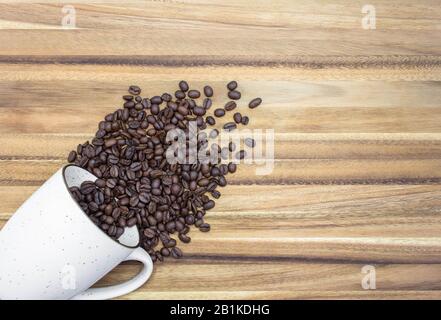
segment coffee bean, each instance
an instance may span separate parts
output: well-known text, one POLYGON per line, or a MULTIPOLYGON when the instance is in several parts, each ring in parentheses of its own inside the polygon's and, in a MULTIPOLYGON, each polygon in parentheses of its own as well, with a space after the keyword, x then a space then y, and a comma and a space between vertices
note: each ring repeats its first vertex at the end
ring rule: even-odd
POLYGON ((185 99, 186 95, 185 92, 181 91, 182 90, 177 90, 175 93, 175 97, 180 100, 185 99))
POLYGON ((225 129, 227 131, 231 131, 237 128, 237 127, 236 123, 232 122, 227 122, 229 123, 224 124, 223 129, 225 129))
POLYGON ((163 100, 162 100, 161 96, 155 96, 151 98, 150 99, 152 106, 155 105, 159 105, 161 104, 163 100))
POLYGON ((90 194, 91 193, 96 190, 96 187, 94 183, 90 181, 84 181, 80 186, 80 192, 84 195, 90 194))
POLYGON ((212 100, 209 98, 205 98, 203 102, 203 108, 207 110, 211 108, 212 104, 212 100))
POLYGON ((106 140, 104 145, 105 145, 106 148, 109 148, 117 144, 117 140, 115 138, 111 138, 111 139, 106 140))
POLYGON ((95 181, 95 185, 99 188, 104 188, 106 185, 106 181, 103 179, 98 179, 95 181))
POLYGON ((262 99, 260 98, 256 98, 252 100, 251 100, 249 104, 249 108, 253 109, 257 107, 262 103, 262 99))
POLYGON ((189 86, 187 82, 183 80, 179 82, 179 87, 181 91, 185 92, 189 90, 189 86))
POLYGON ((228 171, 231 173, 235 173, 237 168, 237 165, 235 163, 231 162, 228 165, 228 171))
POLYGON ((196 99, 200 97, 200 92, 197 90, 190 90, 190 92, 189 90, 187 94, 190 98, 195 99, 196 99))
POLYGON ((173 258, 178 259, 182 257, 183 255, 182 251, 179 248, 175 247, 171 249, 171 254, 173 258))
POLYGON ((119 171, 118 166, 114 165, 112 165, 109 172, 111 177, 116 178, 119 176, 119 171))
POLYGON ((130 227, 134 226, 137 222, 137 220, 134 216, 134 218, 132 218, 127 221, 127 226, 130 227))
POLYGON ((221 117, 225 115, 225 110, 221 108, 219 108, 214 111, 214 115, 217 117, 221 117))
POLYGON ((239 159, 244 159, 246 156, 246 151, 242 150, 240 150, 240 151, 236 153, 236 158, 239 159))
POLYGON ((167 248, 163 247, 160 252, 161 255, 165 257, 168 257, 170 254, 170 250, 167 248))
POLYGON ((212 87, 207 85, 207 86, 204 87, 204 93, 206 97, 212 97, 213 95, 213 91, 212 87))
POLYGON ((233 118, 234 122, 237 122, 235 123, 240 124, 242 121, 242 117, 241 113, 237 112, 235 114, 234 112, 233 118))
POLYGON ((238 85, 236 81, 232 81, 228 83, 227 86, 228 90, 234 90, 236 89, 238 85))
POLYGON ((148 228, 149 229, 144 229, 143 233, 144 235, 145 236, 150 239, 154 238, 156 236, 156 232, 152 229, 148 228))
POLYGON ((230 102, 227 102, 225 106, 224 105, 224 109, 227 111, 231 111, 234 110, 237 106, 236 102, 232 101, 228 101, 230 102))
POLYGON ((71 151, 69 154, 68 158, 68 162, 71 163, 72 163, 76 160, 77 156, 77 153, 75 151, 71 151))
POLYGON ((215 206, 215 202, 212 200, 210 200, 203 205, 203 206, 205 210, 209 210, 213 208, 215 206))
POLYGON ((199 230, 203 232, 209 232, 210 230, 210 225, 207 223, 203 223, 199 226, 199 230))
POLYGON ((241 93, 238 91, 235 90, 228 92, 228 97, 233 100, 239 100, 241 97, 241 93))
POLYGON ((116 186, 116 182, 117 183, 115 179, 108 179, 106 182, 106 186, 110 188, 111 189, 112 189, 116 186))
POLYGON ((219 199, 221 195, 221 193, 219 191, 215 190, 214 189, 211 193, 211 194, 215 199, 219 199))
POLYGON ((180 233, 178 236, 180 240, 184 243, 189 243, 191 242, 191 238, 185 234, 180 233))
POLYGON ((141 89, 137 86, 133 85, 129 87, 129 93, 133 95, 139 95, 141 93, 141 89))
POLYGON ((255 140, 251 138, 245 138, 244 142, 246 146, 251 147, 249 148, 254 148, 255 146, 255 140))
POLYGON ((210 125, 215 125, 216 123, 215 119, 211 116, 207 116, 205 120, 206 120, 206 124, 207 123, 210 125))
POLYGON ((242 123, 243 125, 247 125, 249 123, 249 119, 248 116, 243 116, 242 119, 242 123))
POLYGON ((202 107, 198 107, 198 106, 193 109, 193 114, 195 114, 197 116, 201 116, 205 115, 206 111, 206 109, 202 107))

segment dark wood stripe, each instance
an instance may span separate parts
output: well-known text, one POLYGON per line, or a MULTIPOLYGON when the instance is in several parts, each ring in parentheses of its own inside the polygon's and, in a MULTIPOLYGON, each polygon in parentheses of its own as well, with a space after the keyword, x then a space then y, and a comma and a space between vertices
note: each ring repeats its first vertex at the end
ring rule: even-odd
POLYGON ((64 56, 57 55, 51 56, 29 55, 16 55, 12 56, 4 55, 0 55, 0 64, 64 64, 101 65, 127 65, 177 67, 184 66, 249 66, 272 67, 295 67, 312 69, 335 68, 353 68, 358 69, 378 67, 399 68, 431 68, 441 66, 441 57, 424 55, 420 56, 411 55, 407 56, 273 56, 269 57, 261 56, 177 56, 173 55, 169 56, 143 56, 139 55, 131 56, 116 56, 74 55, 64 56))
MULTIPOLYGON (((207 264, 236 263, 292 263, 329 264, 344 264, 346 265, 351 264, 356 265, 373 264, 378 266, 397 265, 416 265, 425 264, 434 265, 441 264, 441 256, 439 261, 421 261, 417 258, 411 257, 408 261, 404 260, 396 260, 387 258, 381 259, 371 259, 368 257, 365 259, 345 259, 319 258, 303 257, 299 256, 295 257, 285 256, 255 256, 233 255, 221 255, 199 254, 185 254, 185 247, 182 247, 184 254, 184 259, 178 261, 178 263, 183 262, 190 264, 209 263, 207 264)), ((127 262, 127 264, 138 264, 135 262, 127 262)), ((167 263, 172 260, 168 258, 167 263)))
MULTIPOLYGON (((262 178, 244 179, 229 181, 229 185, 441 185, 441 177, 413 178, 402 178, 380 179, 346 179, 324 180, 312 180, 290 179, 271 179, 270 176, 259 176, 262 178)), ((0 179, 0 186, 41 186, 46 180, 22 180, 0 179)))

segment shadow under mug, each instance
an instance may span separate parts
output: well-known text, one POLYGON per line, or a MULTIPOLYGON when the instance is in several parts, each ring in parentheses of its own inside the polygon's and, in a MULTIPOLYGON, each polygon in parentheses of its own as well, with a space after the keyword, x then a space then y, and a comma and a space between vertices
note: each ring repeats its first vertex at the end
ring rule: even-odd
POLYGON ((112 239, 89 219, 70 194, 68 187, 78 186, 85 180, 95 181, 96 177, 87 171, 75 165, 67 165, 59 170, 22 204, 0 232, 0 299, 111 299, 132 292, 144 284, 149 278, 153 269, 153 263, 148 253, 139 247, 139 232, 136 226, 126 229, 118 241, 112 239), (122 262, 135 259, 144 265, 139 274, 125 283, 101 288, 89 288, 96 282, 122 262))

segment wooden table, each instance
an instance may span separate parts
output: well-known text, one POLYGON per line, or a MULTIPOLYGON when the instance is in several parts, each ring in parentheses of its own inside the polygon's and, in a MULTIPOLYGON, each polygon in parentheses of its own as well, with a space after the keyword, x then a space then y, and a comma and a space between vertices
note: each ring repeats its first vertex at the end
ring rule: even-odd
MULTIPOLYGON (((242 166, 229 182, 215 208, 206 218, 213 228, 209 234, 193 231, 191 244, 183 246, 186 259, 158 264, 151 281, 141 289, 123 298, 134 299, 253 298, 441 298, 441 7, 439 1, 375 0, 376 30, 362 29, 363 1, 351 0, 316 1, 178 0, 151 1, 139 0, 121 4, 117 1, 72 1, 76 14, 76 29, 62 28, 62 5, 53 0, 38 4, 1 2, 0 10, 0 227, 24 200, 64 163, 69 150, 93 136, 98 121, 121 104, 121 96, 130 84, 139 84, 148 96, 176 89, 177 81, 185 79, 198 88, 209 82, 218 93, 223 92, 227 81, 234 79, 239 82, 244 101, 259 94, 265 103, 250 114, 252 128, 274 128, 276 133, 275 166, 272 175, 256 176, 253 166, 242 166), (364 265, 373 265, 376 271, 376 290, 364 290, 361 285, 364 265)), ((102 286, 127 279, 140 267, 126 263, 101 281, 102 286)), ((214 100, 218 105, 226 101, 223 93, 214 100)))

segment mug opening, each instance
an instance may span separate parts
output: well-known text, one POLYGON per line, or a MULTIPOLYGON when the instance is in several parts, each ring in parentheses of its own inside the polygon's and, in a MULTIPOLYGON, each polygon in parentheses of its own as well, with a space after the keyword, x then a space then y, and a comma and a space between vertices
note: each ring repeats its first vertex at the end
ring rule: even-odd
POLYGON ((72 199, 81 211, 87 218, 91 224, 92 224, 102 233, 111 240, 118 244, 127 248, 133 249, 139 247, 140 243, 141 235, 139 229, 136 225, 131 228, 126 227, 123 235, 119 239, 124 238, 128 243, 123 243, 122 241, 111 238, 105 231, 100 228, 90 219, 77 202, 73 197, 69 190, 69 187, 76 186, 80 186, 82 182, 87 181, 85 180, 93 181, 97 180, 97 177, 88 171, 83 168, 73 164, 69 164, 64 166, 62 170, 62 176, 67 190, 72 199), (136 245, 129 244, 135 236, 136 236, 136 245), (137 232, 130 232, 135 228, 137 232), (127 237, 123 238, 125 233, 127 237))

